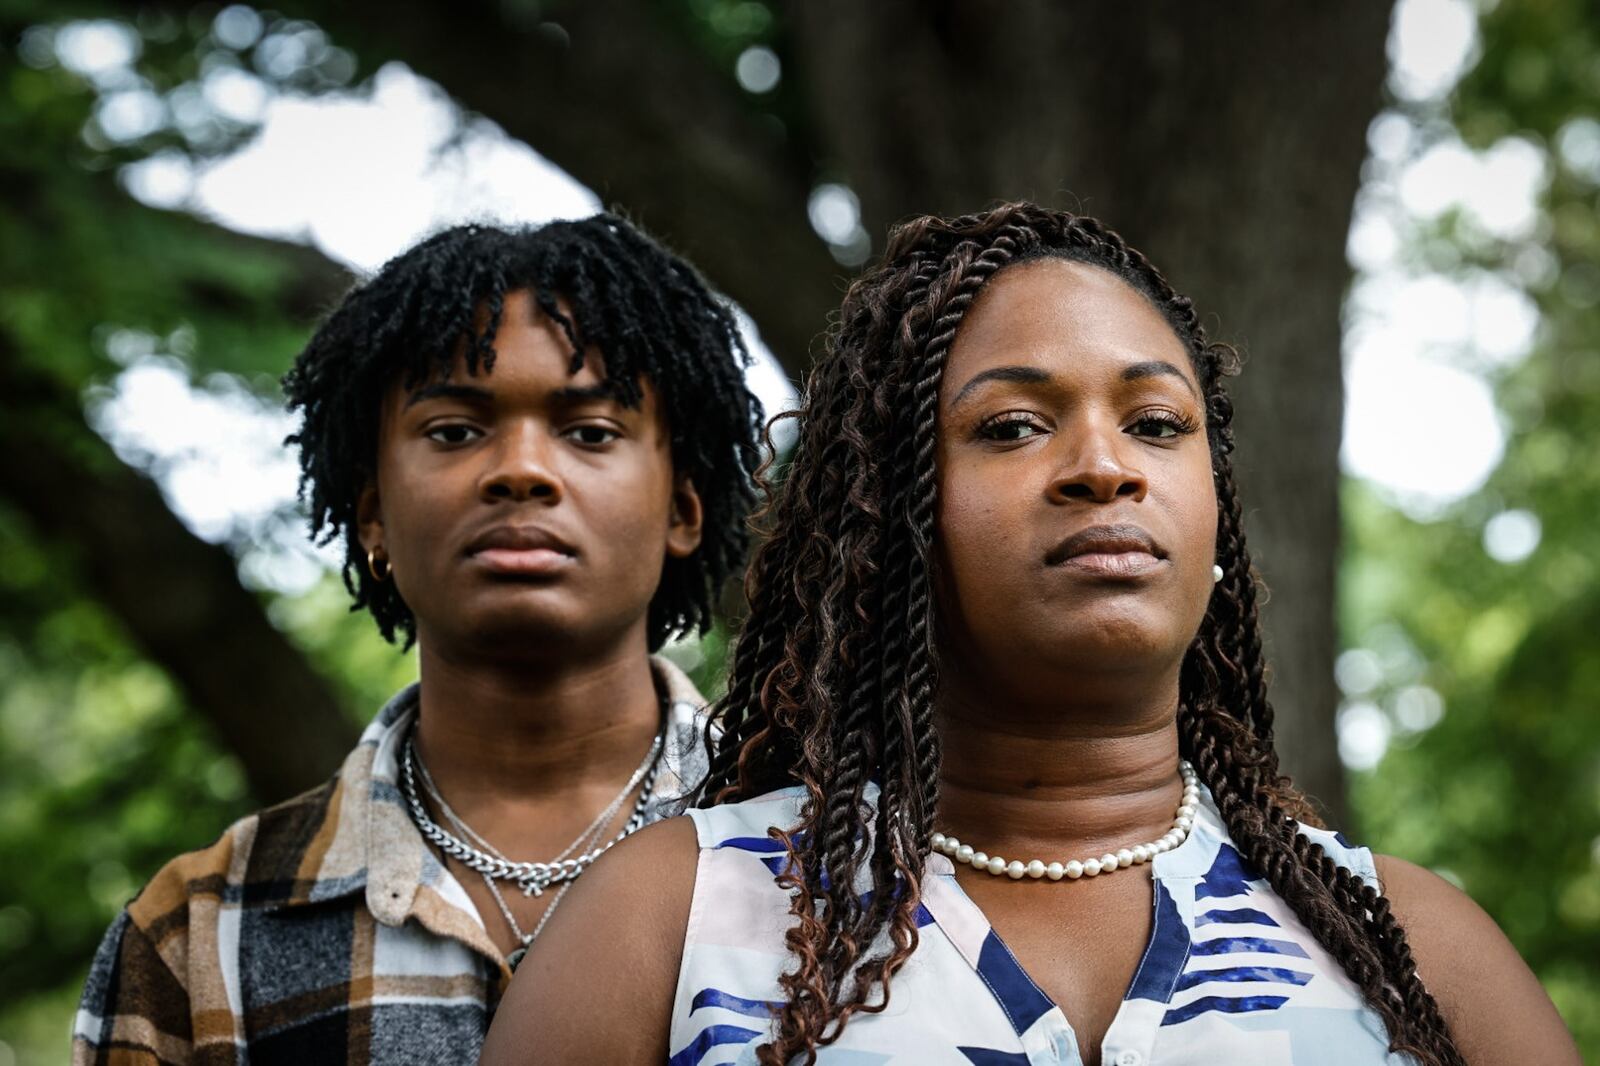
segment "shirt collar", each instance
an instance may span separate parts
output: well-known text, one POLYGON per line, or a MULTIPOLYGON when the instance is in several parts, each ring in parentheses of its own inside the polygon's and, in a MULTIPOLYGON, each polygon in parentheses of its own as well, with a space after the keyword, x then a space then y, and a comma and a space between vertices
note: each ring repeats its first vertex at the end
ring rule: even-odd
MULTIPOLYGON (((329 800, 327 817, 301 855, 293 888, 278 904, 287 906, 321 902, 363 891, 368 909, 379 922, 395 927, 414 917, 438 931, 468 938, 468 926, 483 938, 482 924, 458 883, 427 846, 409 814, 399 782, 401 748, 418 708, 419 687, 415 682, 396 693, 366 727, 356 747, 346 757, 329 800), (447 912, 464 909, 465 927, 447 912), (423 896, 446 906, 420 906, 423 896)), ((662 656, 651 656, 652 669, 667 698, 667 736, 651 819, 678 812, 682 798, 703 779, 706 761, 702 738, 705 699, 682 669, 662 656)))

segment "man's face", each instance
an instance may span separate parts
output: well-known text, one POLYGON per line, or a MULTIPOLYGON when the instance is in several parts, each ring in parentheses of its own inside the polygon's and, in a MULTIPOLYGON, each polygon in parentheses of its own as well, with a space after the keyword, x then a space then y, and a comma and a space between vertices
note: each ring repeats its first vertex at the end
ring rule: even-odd
POLYGON ((569 374, 570 348, 558 325, 540 312, 525 291, 508 294, 495 342, 494 371, 470 376, 461 357, 449 373, 407 391, 396 383, 385 397, 380 422, 376 481, 362 495, 359 511, 363 547, 388 558, 399 591, 416 616, 419 637, 426 646, 500 658, 538 657, 546 650, 581 648, 643 631, 666 557, 686 557, 699 546, 700 503, 687 479, 675 478, 666 426, 648 380, 639 407, 625 408, 602 389, 602 357, 591 349, 577 374, 569 374))

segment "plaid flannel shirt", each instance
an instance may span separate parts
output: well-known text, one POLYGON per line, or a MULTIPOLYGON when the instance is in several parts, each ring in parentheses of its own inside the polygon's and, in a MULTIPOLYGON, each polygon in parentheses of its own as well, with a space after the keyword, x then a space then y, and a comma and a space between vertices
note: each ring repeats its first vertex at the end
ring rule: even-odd
MULTIPOLYGON (((401 691, 382 709, 330 783, 235 823, 210 847, 178 857, 164 867, 111 925, 95 957, 73 1028, 73 1061, 77 1066, 163 1063, 241 1066, 394 1063, 473 1063, 511 973, 460 882, 437 860, 412 822, 397 784, 399 746, 417 705, 416 685, 401 691)), ((651 660, 669 695, 669 730, 651 820, 677 812, 677 799, 703 775, 701 697, 684 674, 664 659, 651 660)))

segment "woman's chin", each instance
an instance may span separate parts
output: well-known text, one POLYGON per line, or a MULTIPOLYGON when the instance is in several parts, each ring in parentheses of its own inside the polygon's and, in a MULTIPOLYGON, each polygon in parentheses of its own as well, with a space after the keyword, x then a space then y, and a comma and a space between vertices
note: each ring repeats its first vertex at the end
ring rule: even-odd
POLYGON ((1142 611, 1076 611, 1066 626, 1060 618, 1053 619, 1055 625, 1017 628, 995 644, 1009 657, 1025 656, 1034 665, 1053 663, 1064 671, 1105 673, 1141 672, 1181 660, 1193 638, 1193 632, 1183 630, 1171 619, 1142 611))

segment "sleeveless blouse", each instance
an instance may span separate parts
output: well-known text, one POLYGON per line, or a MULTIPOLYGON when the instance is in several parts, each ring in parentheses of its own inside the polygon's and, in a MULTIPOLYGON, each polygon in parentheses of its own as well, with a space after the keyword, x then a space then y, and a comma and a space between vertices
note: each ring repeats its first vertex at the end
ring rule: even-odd
MULTIPOLYGON (((1100 1047, 1103 1066, 1412 1066, 1409 1055, 1388 1053, 1385 1028, 1340 967, 1233 845, 1209 794, 1203 787, 1195 824, 1184 844, 1152 860, 1154 920, 1148 946, 1100 1047)), ((956 880, 952 860, 936 853, 929 858, 918 912, 919 946, 892 980, 889 1007, 881 1013, 852 1016, 837 1042, 818 1051, 826 1065, 1081 1066, 1077 1039, 1063 1011, 1035 984, 956 880)), ((692 811, 701 851, 670 1028, 670 1066, 754 1066, 756 1048, 770 1037, 780 975, 794 966, 782 939, 791 922, 789 893, 774 882, 788 856, 767 829, 798 825, 804 790, 795 786, 740 803, 692 811)), ((1301 827, 1336 862, 1376 886, 1372 855, 1333 832, 1301 827)))

